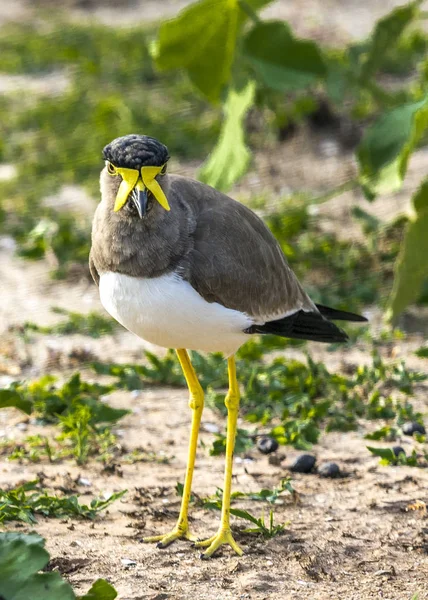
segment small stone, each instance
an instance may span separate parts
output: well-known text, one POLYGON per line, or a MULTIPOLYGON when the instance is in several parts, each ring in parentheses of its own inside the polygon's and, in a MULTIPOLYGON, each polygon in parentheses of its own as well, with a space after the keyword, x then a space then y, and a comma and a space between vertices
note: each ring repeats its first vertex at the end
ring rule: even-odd
POLYGON ((318 473, 321 477, 325 477, 332 478, 339 477, 341 473, 340 468, 336 463, 332 462, 326 462, 328 463, 323 463, 318 469, 318 473))
POLYGON ((411 436, 415 433, 418 433, 424 435, 426 432, 424 425, 417 422, 407 422, 403 424, 402 429, 404 435, 411 436))
POLYGON ((400 453, 406 455, 405 451, 402 447, 398 446, 394 446, 392 449, 393 452, 396 457, 398 457, 400 453))
POLYGON ((218 425, 214 423, 208 422, 204 422, 203 424, 202 422, 202 427, 203 431, 214 434, 216 434, 220 433, 220 429, 218 425))
POLYGON ((303 473, 310 473, 313 469, 316 463, 316 459, 313 455, 307 454, 302 454, 297 458, 291 466, 290 469, 292 472, 303 473))
POLYGON ((134 560, 126 558, 122 558, 124 559, 121 559, 121 562, 124 567, 129 568, 137 565, 137 562, 134 560))
POLYGON ((276 439, 268 436, 264 436, 259 438, 257 442, 257 447, 260 452, 265 455, 270 454, 274 452, 278 449, 279 445, 276 439))

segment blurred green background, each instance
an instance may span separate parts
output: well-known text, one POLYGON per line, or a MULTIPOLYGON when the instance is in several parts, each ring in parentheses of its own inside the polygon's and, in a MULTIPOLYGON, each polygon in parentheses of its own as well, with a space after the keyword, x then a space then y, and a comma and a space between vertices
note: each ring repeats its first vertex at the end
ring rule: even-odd
MULTIPOLYGON (((365 198, 377 194, 385 166, 407 156, 414 131, 403 119, 403 111, 425 97, 427 73, 425 19, 419 2, 406 3, 400 13, 394 12, 397 2, 345 6, 340 2, 329 2, 329 12, 313 1, 302 11, 300 2, 236 1, 239 24, 231 60, 223 52, 220 34, 231 34, 224 1, 200 3, 213 22, 212 47, 198 33, 190 2, 70 2, 57 3, 41 0, 31 3, 19 2, 3 11, 0 35, 1 120, 0 125, 0 230, 8 238, 12 238, 18 255, 29 259, 45 259, 52 278, 88 279, 87 261, 91 217, 97 201, 102 147, 116 136, 137 132, 155 136, 168 146, 172 158, 169 169, 216 184, 259 212, 275 233, 291 263, 316 301, 354 310, 372 307, 383 315, 390 298, 409 215, 410 200, 425 173, 427 153, 424 132, 418 133, 418 145, 405 180, 372 203, 365 198), (281 22, 277 48, 264 47, 260 20, 281 22), (398 136, 379 145, 391 129, 389 122, 379 131, 378 120, 396 109, 391 122, 398 136), (248 101, 238 99, 244 85, 252 85, 248 101), (174 21, 180 9, 191 7, 174 21), (237 100, 230 95, 236 88, 237 100)), ((403 281, 400 286, 414 289, 410 298, 400 298, 394 314, 397 318, 404 305, 415 300, 422 306, 427 303, 426 263, 420 237, 414 241, 417 257, 400 257, 421 273, 415 282, 403 281)))

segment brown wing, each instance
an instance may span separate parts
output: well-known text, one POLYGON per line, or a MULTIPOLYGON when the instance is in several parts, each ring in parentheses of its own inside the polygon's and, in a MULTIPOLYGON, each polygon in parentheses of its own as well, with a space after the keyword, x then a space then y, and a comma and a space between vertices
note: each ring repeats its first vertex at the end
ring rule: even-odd
POLYGON ((176 184, 180 183, 180 195, 185 198, 195 217, 194 244, 190 257, 189 282, 208 302, 218 302, 226 306, 259 318, 271 318, 299 308, 316 310, 312 302, 306 294, 288 264, 277 241, 259 217, 246 207, 225 195, 197 182, 177 178, 176 184))

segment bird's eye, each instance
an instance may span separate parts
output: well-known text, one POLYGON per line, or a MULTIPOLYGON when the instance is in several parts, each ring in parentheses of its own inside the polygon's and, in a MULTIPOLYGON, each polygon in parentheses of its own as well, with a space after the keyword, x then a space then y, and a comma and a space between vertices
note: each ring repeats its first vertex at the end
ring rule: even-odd
POLYGON ((110 175, 117 175, 117 173, 116 169, 112 163, 108 162, 106 164, 107 170, 110 175))
POLYGON ((167 169, 167 165, 165 164, 162 169, 160 173, 161 175, 162 173, 162 175, 166 173, 167 169))

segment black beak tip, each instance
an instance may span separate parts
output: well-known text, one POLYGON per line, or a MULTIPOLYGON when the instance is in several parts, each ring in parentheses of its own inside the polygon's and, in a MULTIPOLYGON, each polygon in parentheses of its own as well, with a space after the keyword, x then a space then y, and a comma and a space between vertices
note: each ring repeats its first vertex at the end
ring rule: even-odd
POLYGON ((137 210, 138 214, 141 220, 143 218, 146 212, 147 208, 147 190, 141 190, 134 188, 131 195, 132 200, 137 210))

